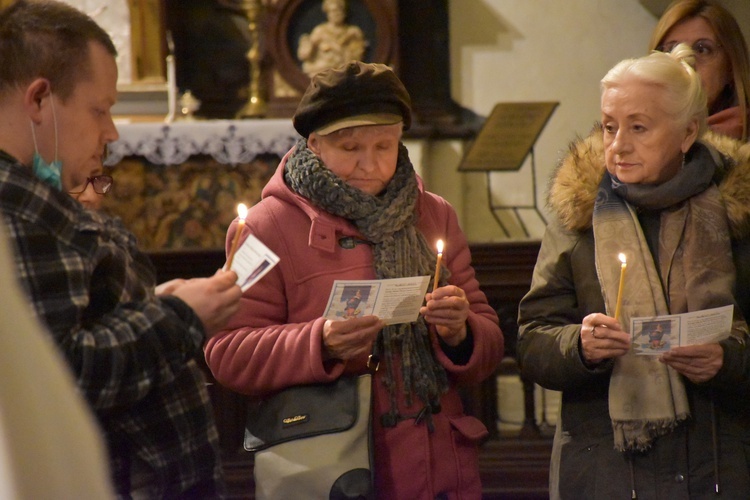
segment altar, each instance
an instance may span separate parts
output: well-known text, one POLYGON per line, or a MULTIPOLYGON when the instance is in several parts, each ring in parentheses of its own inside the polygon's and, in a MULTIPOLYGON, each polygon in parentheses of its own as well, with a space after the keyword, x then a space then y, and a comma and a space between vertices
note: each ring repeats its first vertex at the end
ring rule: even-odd
POLYGON ((117 123, 120 138, 109 146, 104 170, 114 178, 113 190, 103 199, 103 209, 121 218, 126 226, 136 235, 142 248, 149 251, 208 248, 224 248, 226 230, 236 214, 236 205, 241 202, 251 206, 259 201, 262 189, 273 174, 280 159, 300 138, 289 119, 264 119, 260 120, 223 120, 117 123))

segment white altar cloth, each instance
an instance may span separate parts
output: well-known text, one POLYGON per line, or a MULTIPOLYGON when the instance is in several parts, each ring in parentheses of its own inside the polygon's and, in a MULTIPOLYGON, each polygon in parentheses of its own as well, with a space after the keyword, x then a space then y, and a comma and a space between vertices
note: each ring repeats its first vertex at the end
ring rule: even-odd
POLYGON ((168 165, 181 164, 193 155, 209 155, 220 163, 233 165, 250 162, 259 154, 272 153, 282 157, 300 138, 289 119, 256 119, 252 120, 213 120, 179 121, 171 123, 148 122, 122 123, 116 124, 120 138, 109 145, 109 154, 104 165, 111 166, 115 165, 127 156, 142 156, 153 164, 168 165))

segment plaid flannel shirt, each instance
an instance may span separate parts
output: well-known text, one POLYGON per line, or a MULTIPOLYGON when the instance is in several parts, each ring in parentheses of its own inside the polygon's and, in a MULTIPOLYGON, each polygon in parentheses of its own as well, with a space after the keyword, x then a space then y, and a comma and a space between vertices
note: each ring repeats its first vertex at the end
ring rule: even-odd
POLYGON ((55 190, 35 178, 31 170, 0 151, 0 206, 14 250, 18 276, 40 318, 47 326, 73 371, 79 388, 97 415, 109 446, 113 478, 118 494, 129 495, 133 474, 148 477, 148 488, 138 490, 153 498, 178 497, 193 489, 223 491, 218 450, 218 435, 202 370, 197 360, 201 356, 205 332, 199 319, 185 303, 174 297, 154 297, 155 274, 151 261, 137 249, 135 237, 116 219, 84 209, 66 193, 55 190))

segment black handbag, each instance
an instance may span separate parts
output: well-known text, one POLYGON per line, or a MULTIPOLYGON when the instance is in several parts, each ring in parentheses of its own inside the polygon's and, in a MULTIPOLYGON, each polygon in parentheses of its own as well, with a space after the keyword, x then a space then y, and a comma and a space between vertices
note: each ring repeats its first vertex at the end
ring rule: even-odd
POLYGON ((354 377, 341 377, 332 383, 290 387, 264 399, 251 401, 248 406, 244 444, 245 449, 255 453, 254 473, 257 499, 369 499, 374 498, 372 466, 370 416, 371 396, 371 374, 354 377))

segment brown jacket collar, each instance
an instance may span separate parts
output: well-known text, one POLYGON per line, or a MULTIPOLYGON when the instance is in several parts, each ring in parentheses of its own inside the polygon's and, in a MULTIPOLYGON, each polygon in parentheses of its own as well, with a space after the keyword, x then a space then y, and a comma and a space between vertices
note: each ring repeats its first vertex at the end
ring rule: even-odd
MULTIPOLYGON (((603 142, 601 125, 597 123, 587 138, 578 138, 572 142, 566 155, 562 158, 551 179, 547 200, 548 207, 564 227, 573 231, 583 231, 591 228, 594 204, 599 184, 605 171, 603 142)), ((732 237, 738 238, 750 235, 750 143, 741 142, 709 131, 701 138, 702 142, 720 153, 723 163, 718 166, 715 180, 725 201, 732 237)))

